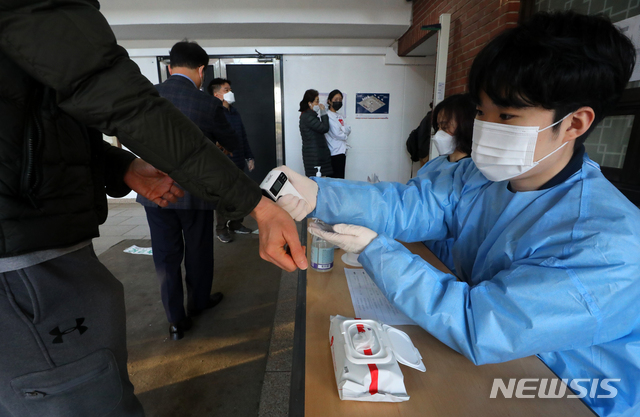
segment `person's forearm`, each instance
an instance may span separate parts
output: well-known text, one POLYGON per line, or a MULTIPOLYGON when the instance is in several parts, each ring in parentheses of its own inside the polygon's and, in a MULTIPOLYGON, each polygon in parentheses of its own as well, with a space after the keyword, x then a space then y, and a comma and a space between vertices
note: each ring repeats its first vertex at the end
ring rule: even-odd
POLYGON ((550 352, 591 345, 602 317, 593 314, 580 298, 566 270, 555 268, 547 268, 525 262, 510 270, 506 270, 476 286, 470 286, 465 282, 460 282, 452 275, 440 271, 416 255, 412 254, 402 245, 383 235, 378 237, 365 248, 358 260, 387 298, 401 311, 434 336, 478 365, 508 361, 544 352, 550 352), (539 288, 553 288, 554 299, 550 301, 548 293, 539 288), (510 286, 507 282, 519 284, 510 286))
POLYGON ((445 221, 446 214, 433 194, 428 191, 422 193, 418 186, 409 187, 398 183, 385 183, 371 184, 364 182, 339 180, 324 178, 310 178, 319 185, 315 211, 310 213, 310 217, 317 217, 330 224, 343 223, 359 225, 407 242, 444 238, 447 232, 445 221))

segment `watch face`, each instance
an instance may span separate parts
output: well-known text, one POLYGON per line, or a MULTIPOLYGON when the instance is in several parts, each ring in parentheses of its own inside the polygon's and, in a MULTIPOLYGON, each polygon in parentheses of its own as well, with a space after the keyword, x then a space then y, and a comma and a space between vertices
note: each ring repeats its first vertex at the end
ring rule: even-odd
POLYGON ((269 191, 276 197, 284 185, 286 183, 287 179, 286 175, 284 173, 280 173, 280 174, 272 186, 269 191))

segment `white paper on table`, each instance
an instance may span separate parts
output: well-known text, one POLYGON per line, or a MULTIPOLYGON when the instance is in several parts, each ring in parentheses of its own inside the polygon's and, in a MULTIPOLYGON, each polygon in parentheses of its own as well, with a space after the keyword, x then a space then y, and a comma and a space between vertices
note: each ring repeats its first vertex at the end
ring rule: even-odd
POLYGON ((413 321, 391 304, 386 298, 367 273, 362 269, 356 269, 344 268, 345 273, 355 312, 355 316, 361 319, 373 319, 389 325, 417 325, 413 321))
POLYGON ((150 247, 139 247, 135 245, 133 245, 128 248, 127 248, 122 252, 136 254, 148 255, 152 255, 152 248, 150 247))

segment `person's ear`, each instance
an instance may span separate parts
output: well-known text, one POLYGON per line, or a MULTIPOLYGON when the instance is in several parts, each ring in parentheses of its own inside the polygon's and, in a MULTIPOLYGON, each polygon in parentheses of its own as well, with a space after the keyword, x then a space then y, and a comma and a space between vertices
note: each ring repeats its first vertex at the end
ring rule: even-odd
POLYGON ((173 75, 173 70, 171 66, 168 66, 168 70, 170 75, 173 75))
POLYGON ((583 135, 591 126, 595 119, 595 111, 590 107, 586 106, 580 108, 569 117, 570 123, 564 134, 563 142, 574 140, 583 135))

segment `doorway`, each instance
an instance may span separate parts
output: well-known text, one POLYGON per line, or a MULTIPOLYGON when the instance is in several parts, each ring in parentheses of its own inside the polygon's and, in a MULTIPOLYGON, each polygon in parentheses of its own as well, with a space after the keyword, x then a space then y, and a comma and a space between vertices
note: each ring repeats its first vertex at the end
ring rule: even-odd
MULTIPOLYGON (((263 54, 258 56, 210 56, 209 64, 205 72, 204 86, 208 86, 209 82, 215 78, 222 78, 230 80, 236 101, 233 105, 241 115, 249 144, 255 160, 255 169, 250 173, 245 166, 245 173, 259 184, 273 168, 284 164, 284 152, 282 104, 281 56, 277 55, 269 56, 263 54)), ((158 57, 159 74, 161 83, 168 78, 169 56, 158 57)))

